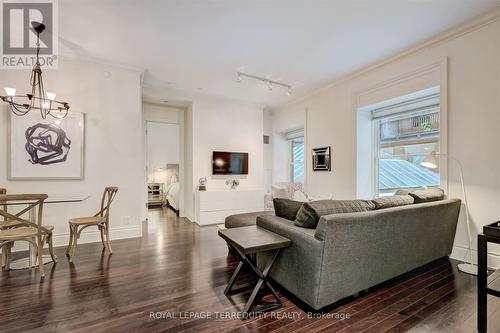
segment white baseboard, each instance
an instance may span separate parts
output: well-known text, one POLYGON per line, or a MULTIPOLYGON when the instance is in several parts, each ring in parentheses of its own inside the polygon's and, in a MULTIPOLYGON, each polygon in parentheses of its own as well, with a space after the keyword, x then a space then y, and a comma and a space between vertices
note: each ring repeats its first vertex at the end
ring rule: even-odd
MULTIPOLYGON (((111 241, 122 239, 135 238, 142 237, 142 227, 138 226, 134 227, 129 227, 115 228, 110 230, 110 237, 111 241)), ((82 232, 78 242, 80 244, 99 242, 100 243, 101 241, 99 229, 90 227, 82 232)), ((63 246, 67 246, 69 241, 69 233, 62 233, 58 234, 54 234, 54 247, 63 246)), ((28 248, 28 244, 25 242, 17 242, 13 248, 13 252, 22 251, 26 251, 28 248)))
MULTIPOLYGON (((453 259, 460 260, 458 261, 463 261, 464 259, 468 261, 470 256, 467 249, 463 247, 455 246, 453 248, 452 254, 449 256, 453 259), (467 258, 465 258, 466 256, 467 254, 467 258)), ((500 254, 492 252, 488 252, 488 267, 496 269, 500 268, 500 254)), ((473 261, 476 265, 477 263, 477 250, 473 249, 472 251, 473 261)))

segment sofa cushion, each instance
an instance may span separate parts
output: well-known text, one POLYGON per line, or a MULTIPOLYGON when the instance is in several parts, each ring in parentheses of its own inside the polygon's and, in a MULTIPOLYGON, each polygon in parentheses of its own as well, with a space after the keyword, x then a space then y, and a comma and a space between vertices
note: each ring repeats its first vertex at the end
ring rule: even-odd
POLYGON ((277 216, 291 221, 295 221, 297 213, 302 206, 304 202, 291 200, 287 199, 277 198, 273 199, 275 214, 277 216))
POLYGON ((408 195, 393 195, 395 196, 379 197, 372 200, 375 206, 375 209, 383 209, 387 208, 400 206, 409 205, 414 203, 414 199, 412 196, 408 195))
POLYGON ((372 210, 376 207, 371 201, 367 200, 321 200, 307 203, 304 203, 298 212, 294 223, 295 225, 306 228, 316 228, 317 225, 321 216, 333 214, 360 212, 372 210))
POLYGON ((225 219, 225 227, 228 228, 234 228, 238 227, 255 225, 256 223, 257 216, 266 215, 274 215, 274 211, 261 211, 259 212, 255 212, 238 214, 227 216, 225 219))
POLYGON ((421 203, 443 200, 445 196, 443 190, 439 188, 430 188, 430 189, 414 191, 409 193, 409 195, 413 197, 416 204, 421 203))

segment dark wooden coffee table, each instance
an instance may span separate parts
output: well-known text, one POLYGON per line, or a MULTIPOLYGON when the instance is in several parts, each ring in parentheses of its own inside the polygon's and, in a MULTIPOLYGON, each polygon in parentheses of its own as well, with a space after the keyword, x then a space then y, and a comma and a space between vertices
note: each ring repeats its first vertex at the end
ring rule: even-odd
POLYGON ((478 234, 478 286, 477 290, 478 294, 478 332, 482 333, 487 331, 487 315, 488 311, 487 306, 487 296, 490 295, 500 297, 500 268, 488 276, 488 264, 487 260, 488 254, 487 250, 488 248, 488 242, 500 244, 500 237, 496 234, 486 234, 489 226, 485 226, 483 229, 484 234, 478 234))
MULTIPOLYGON (((247 265, 256 276, 258 280, 243 310, 243 319, 248 318, 251 313, 260 313, 281 307, 282 303, 275 290, 268 279, 268 275, 282 248, 290 247, 291 243, 289 239, 265 229, 257 226, 248 226, 222 230, 218 231, 219 236, 223 238, 239 261, 239 263, 228 283, 224 291, 226 295, 231 292, 236 279, 244 265, 247 265), (268 287, 276 300, 276 303, 269 304, 260 307, 251 312, 250 309, 255 301, 258 293, 263 285, 268 287), (257 267, 255 262, 248 257, 263 251, 274 251, 273 258, 262 271, 257 267)), ((241 288, 236 289, 241 291, 241 288)))

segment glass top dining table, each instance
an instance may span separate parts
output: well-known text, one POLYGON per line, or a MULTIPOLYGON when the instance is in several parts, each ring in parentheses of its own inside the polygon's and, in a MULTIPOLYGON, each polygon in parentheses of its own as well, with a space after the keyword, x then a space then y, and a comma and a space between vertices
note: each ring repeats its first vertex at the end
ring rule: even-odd
MULTIPOLYGON (((82 202, 86 200, 91 196, 87 195, 77 195, 73 196, 49 195, 47 199, 44 200, 44 204, 50 204, 71 203, 75 203, 82 202)), ((36 201, 34 200, 18 200, 20 201, 16 201, 0 202, 1 205, 11 206, 22 205, 28 205, 36 201)))
MULTIPOLYGON (((49 195, 47 199, 44 200, 44 204, 57 204, 74 203, 78 203, 82 202, 86 200, 91 197, 88 195, 49 195)), ((29 256, 11 262, 10 268, 15 270, 20 269, 24 269, 36 267, 36 254, 33 248, 30 243, 29 256)), ((16 206, 29 205, 36 201, 34 200, 20 200, 16 201, 1 202, 0 200, 0 205, 5 206, 16 206)), ((34 221, 36 212, 36 205, 28 213, 30 222, 37 223, 34 221)), ((46 264, 52 262, 52 258, 48 255, 43 255, 43 263, 46 264)))

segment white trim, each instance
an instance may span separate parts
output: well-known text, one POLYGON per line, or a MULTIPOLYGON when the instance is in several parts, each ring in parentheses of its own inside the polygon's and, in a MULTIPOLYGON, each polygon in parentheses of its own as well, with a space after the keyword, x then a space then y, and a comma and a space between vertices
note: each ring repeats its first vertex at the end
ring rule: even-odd
MULTIPOLYGON (((452 253, 450 256, 450 258, 461 261, 461 262, 464 261, 464 257, 467 261, 469 257, 467 248, 459 246, 454 246, 453 249, 452 253)), ((500 267, 500 254, 492 252, 488 252, 487 260, 488 262, 488 267, 494 269, 499 269, 500 267)), ((477 264, 477 250, 473 249, 472 251, 474 264, 477 264)))
MULTIPOLYGON (((138 238, 142 237, 142 224, 141 226, 131 227, 124 227, 114 228, 110 229, 111 246, 113 246, 113 241, 123 239, 138 238)), ((101 242, 99 229, 95 228, 90 228, 81 233, 81 236, 78 240, 78 244, 94 243, 98 243, 99 247, 101 242)), ((65 233, 53 234, 54 240, 54 246, 58 247, 63 246, 67 246, 69 241, 69 232, 65 233)), ((26 242, 18 242, 20 246, 16 245, 13 249, 13 252, 26 251, 28 247, 26 242)), ((44 249, 47 250, 47 244, 44 249)))
POLYGON ((142 104, 144 105, 151 106, 168 108, 175 109, 182 111, 184 111, 188 108, 186 107, 180 106, 163 103, 161 103, 156 101, 144 100, 143 98, 142 104))
MULTIPOLYGON (((143 180, 143 191, 147 192, 148 172, 147 139, 148 141, 147 124, 148 122, 157 123, 172 124, 179 125, 179 150, 180 154, 179 163, 179 181, 180 185, 179 196, 179 216, 185 217, 185 203, 186 179, 185 173, 186 161, 185 124, 185 116, 187 109, 180 107, 175 107, 164 104, 148 102, 149 101, 142 101, 141 108, 145 105, 160 107, 167 109, 172 108, 181 112, 182 116, 177 122, 151 117, 145 117, 144 109, 143 111, 142 109, 143 135, 144 163, 145 169, 143 180)), ((147 195, 143 198, 146 200, 145 205, 146 219, 147 221, 147 213, 148 209, 147 202, 147 195)))
MULTIPOLYGON (((367 106, 361 106, 361 97, 376 92, 395 86, 400 85, 404 82, 416 79, 417 78, 438 71, 440 75, 440 92, 441 96, 440 113, 440 148, 441 152, 447 152, 448 134, 447 125, 448 127, 448 84, 447 80, 448 60, 446 56, 442 60, 418 68, 412 71, 404 73, 400 75, 381 82, 363 90, 354 93, 353 106, 354 106, 353 113, 353 147, 352 152, 353 166, 353 170, 357 170, 358 132, 357 127, 359 112, 367 106)), ((448 173, 446 159, 441 159, 440 164, 441 187, 447 194, 448 190, 448 173)), ((355 192, 353 197, 358 197, 357 188, 357 171, 352 180, 352 187, 355 192)), ((376 160, 372 163, 377 163, 377 153, 374 152, 376 160)), ((377 194, 377 192, 372 193, 377 194)))
MULTIPOLYGON (((448 153, 448 57, 444 57, 440 63, 440 152, 447 155, 448 153)), ((448 168, 448 163, 446 158, 440 160, 440 179, 441 183, 440 187, 448 194, 448 186, 449 182, 448 175, 449 175, 448 168)))
POLYGON ((144 75, 146 68, 143 68, 113 61, 106 60, 98 58, 81 53, 82 54, 68 53, 58 54, 59 58, 59 61, 64 60, 62 61, 67 61, 74 60, 98 65, 103 66, 107 66, 112 67, 117 69, 126 70, 132 72, 138 73, 142 76, 144 75))
POLYGON ((304 131, 301 131, 302 136, 291 139, 287 139, 287 140, 289 147, 290 160, 289 167, 289 181, 293 183, 295 183, 294 179, 295 177, 294 170, 295 172, 295 165, 300 165, 302 164, 304 171, 304 178, 302 184, 302 188, 304 191, 304 185, 306 176, 305 175, 306 152, 305 140, 304 131), (304 151, 304 157, 302 160, 296 161, 294 158, 294 150, 293 148, 294 142, 298 142, 296 140, 301 138, 302 139, 302 143, 304 151))
MULTIPOLYGON (((379 150, 380 132, 379 121, 372 121, 372 145, 373 159, 372 176, 373 181, 372 186, 372 194, 379 197, 379 150)), ((357 178, 356 180, 356 187, 357 185, 357 178)))
MULTIPOLYGON (((304 177, 303 190, 306 194, 307 193, 308 175, 308 167, 310 159, 311 156, 307 153, 309 152, 308 145, 308 141, 307 137, 308 133, 308 129, 309 109, 305 107, 304 133, 304 159, 303 164, 304 162, 304 177)), ((331 150, 331 160, 332 170, 333 168, 333 153, 331 150)))

